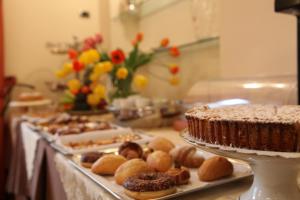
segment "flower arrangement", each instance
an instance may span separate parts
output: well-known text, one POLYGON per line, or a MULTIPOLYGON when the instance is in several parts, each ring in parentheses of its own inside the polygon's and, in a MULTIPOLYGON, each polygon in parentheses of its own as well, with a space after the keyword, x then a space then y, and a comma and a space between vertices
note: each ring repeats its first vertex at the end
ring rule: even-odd
MULTIPOLYGON (((96 36, 87 38, 78 49, 70 49, 68 52, 68 61, 56 72, 56 76, 61 79, 67 78, 68 80, 66 84, 67 88, 61 102, 64 104, 65 109, 80 110, 103 109, 107 103, 109 99, 120 98, 124 98, 137 93, 132 87, 134 84, 136 88, 143 88, 147 86, 148 82, 148 77, 136 71, 150 62, 153 58, 155 54, 154 52, 145 53, 140 50, 139 46, 143 39, 143 33, 138 33, 132 42, 133 48, 126 56, 122 49, 116 49, 108 53, 105 51, 101 50, 100 46, 103 40, 101 35, 97 34, 96 36), (108 91, 106 85, 107 80, 111 81, 112 89, 108 91), (73 73, 74 78, 68 78, 73 73)), ((177 75, 179 74, 180 68, 177 64, 159 64, 164 67, 167 67, 172 77, 168 80, 171 85, 178 85, 180 81, 177 75)), ((180 50, 175 46, 169 47, 169 39, 167 38, 161 40, 160 47, 163 48, 167 48, 170 56, 175 57, 180 56, 180 50)))

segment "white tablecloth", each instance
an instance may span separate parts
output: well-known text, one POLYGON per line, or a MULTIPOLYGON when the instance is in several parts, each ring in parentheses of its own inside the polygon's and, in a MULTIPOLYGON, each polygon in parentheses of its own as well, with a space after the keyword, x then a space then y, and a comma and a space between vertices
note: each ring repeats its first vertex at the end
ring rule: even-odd
POLYGON ((29 128, 26 124, 27 123, 22 123, 21 126, 21 132, 24 146, 25 156, 26 167, 27 175, 27 179, 30 180, 32 176, 34 168, 34 162, 36 153, 36 149, 38 141, 41 137, 40 135, 29 128))

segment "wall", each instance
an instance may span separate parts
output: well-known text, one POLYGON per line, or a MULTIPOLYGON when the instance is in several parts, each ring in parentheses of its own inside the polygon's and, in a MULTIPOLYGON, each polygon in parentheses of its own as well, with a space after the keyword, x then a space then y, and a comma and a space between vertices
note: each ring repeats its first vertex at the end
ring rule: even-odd
MULTIPOLYGON (((219 36, 219 0, 166 0, 173 3, 154 12, 149 12, 150 2, 152 8, 163 3, 159 0, 152 0, 146 1, 145 5, 142 9, 139 18, 120 12, 120 7, 122 7, 122 0, 110 1, 111 22, 110 23, 111 49, 120 47, 128 51, 131 47, 131 41, 137 32, 144 32, 145 37, 141 46, 143 50, 148 50, 159 46, 160 40, 165 37, 169 37, 172 44, 180 45, 208 37, 219 36)), ((171 98, 175 99, 184 97, 191 86, 199 80, 215 78, 219 76, 219 45, 217 41, 213 43, 195 46, 182 50, 182 55, 179 60, 170 59, 165 53, 159 55, 158 59, 141 71, 149 77, 150 81, 148 88, 143 93, 144 95, 151 96, 171 98), (156 61, 168 63, 178 63, 181 67, 180 77, 182 83, 177 87, 171 86, 167 81, 161 79, 169 79, 170 75, 167 69, 159 67, 156 61), (149 70, 151 73, 149 76, 149 70)))
POLYGON ((274 12, 274 0, 228 0, 222 1, 221 26, 221 74, 225 77, 242 77, 265 76, 292 75, 296 73, 296 23, 296 18, 288 15, 280 14, 274 12))
POLYGON ((24 82, 36 85, 38 89, 47 92, 44 82, 54 79, 54 71, 59 67, 67 56, 52 55, 46 47, 46 42, 61 42, 72 41, 72 36, 76 35, 81 38, 100 32, 101 28, 99 12, 99 0, 53 0, 49 1, 31 0, 22 1, 16 0, 4 0, 5 47, 6 74, 16 76, 20 82, 24 82), (81 10, 89 10, 91 15, 91 19, 83 19, 78 16, 81 10))

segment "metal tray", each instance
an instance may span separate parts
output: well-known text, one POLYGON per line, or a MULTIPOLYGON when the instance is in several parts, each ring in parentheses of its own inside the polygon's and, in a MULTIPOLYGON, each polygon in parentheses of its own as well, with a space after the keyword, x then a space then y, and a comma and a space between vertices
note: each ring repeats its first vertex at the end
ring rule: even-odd
POLYGON ((35 126, 32 124, 28 122, 24 122, 26 123, 26 127, 27 125, 31 130, 36 132, 41 135, 42 139, 43 138, 50 143, 54 141, 56 140, 54 139, 56 139, 54 135, 51 134, 40 129, 39 127, 35 126))
MULTIPOLYGON (((168 199, 177 197, 198 191, 206 190, 206 189, 222 185, 228 183, 236 181, 242 179, 247 178, 252 176, 252 171, 249 165, 244 162, 233 159, 228 159, 233 163, 234 167, 234 172, 233 176, 223 179, 217 181, 209 182, 201 182, 198 178, 197 173, 197 169, 190 169, 191 176, 189 185, 177 186, 177 192, 173 194, 162 197, 156 199, 159 200, 168 199)), ((123 192, 123 187, 115 183, 113 176, 103 176, 97 175, 91 172, 90 169, 81 166, 80 162, 81 154, 76 154, 69 158, 69 162, 82 173, 86 176, 92 180, 101 187, 105 189, 115 197, 120 200, 133 200, 129 197, 123 192)), ((213 156, 215 155, 210 153, 198 150, 198 153, 202 154, 206 158, 213 156)), ((116 153, 118 149, 108 149, 103 152, 116 153)))
MULTIPOLYGON (((51 142, 51 146, 59 152, 63 154, 64 155, 77 155, 82 153, 94 151, 98 151, 115 148, 121 145, 123 143, 116 143, 104 145, 102 145, 90 148, 84 148, 77 150, 64 145, 58 140, 52 143, 51 142)), ((140 139, 132 141, 142 145, 148 143, 152 138, 152 136, 148 135, 143 132, 139 130, 136 130, 128 129, 131 132, 140 136, 140 139)), ((109 133, 105 134, 104 131, 101 135, 97 134, 99 138, 100 136, 104 138, 107 137, 111 137, 111 133, 109 133)), ((89 136, 91 135, 85 135, 84 140, 89 140, 89 136)), ((123 133, 127 131, 127 129, 120 129, 119 131, 123 131, 123 133)), ((115 133, 117 134, 121 134, 121 132, 119 133, 115 133)))
MULTIPOLYGON (((29 122, 25 122, 28 127, 32 130, 36 132, 41 135, 42 139, 43 138, 50 143, 54 142, 59 139, 65 137, 64 135, 60 136, 55 134, 52 134, 44 130, 40 127, 36 126, 29 122)), ((111 127, 113 127, 115 129, 122 129, 124 128, 120 126, 112 123, 110 123, 111 127)), ((91 132, 96 132, 107 131, 105 130, 95 130, 97 131, 93 131, 81 133, 82 134, 89 134, 91 132)), ((53 147, 57 149, 61 149, 62 147, 61 148, 57 147, 60 145, 53 145, 53 147)), ((79 134, 73 134, 76 136, 81 135, 79 134)), ((68 138, 71 135, 67 135, 68 138)), ((107 130, 109 130, 108 128, 107 130)))

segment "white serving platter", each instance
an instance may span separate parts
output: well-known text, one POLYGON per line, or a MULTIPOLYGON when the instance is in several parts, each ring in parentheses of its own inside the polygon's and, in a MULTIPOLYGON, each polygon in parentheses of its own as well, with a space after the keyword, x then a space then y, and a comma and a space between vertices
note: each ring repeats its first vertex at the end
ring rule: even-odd
POLYGON ((26 126, 27 126, 34 131, 38 132, 40 135, 48 141, 51 142, 59 140, 71 139, 75 141, 79 140, 87 135, 93 135, 102 134, 103 132, 107 132, 106 133, 111 131, 113 132, 116 130, 120 130, 125 129, 122 127, 114 124, 110 124, 110 126, 114 129, 97 130, 95 131, 83 132, 79 134, 66 135, 62 135, 52 134, 47 131, 43 128, 42 127, 33 125, 32 123, 26 122, 26 126))
MULTIPOLYGON (((230 177, 215 181, 211 182, 203 182, 198 179, 197 169, 190 169, 191 176, 189 184, 177 187, 176 193, 162 197, 157 199, 158 200, 168 199, 177 197, 198 191, 206 190, 206 189, 218 186, 252 176, 252 171, 249 165, 241 161, 236 160, 232 159, 228 159, 233 163, 234 167, 234 174, 230 177)), ((129 197, 124 193, 123 187, 115 183, 113 176, 103 176, 97 175, 91 172, 90 169, 82 167, 80 163, 81 155, 79 154, 75 154, 70 158, 69 162, 82 173, 92 180, 101 187, 105 189, 115 197, 120 200, 133 200, 129 197)), ((211 153, 198 150, 198 153, 203 155, 206 158, 216 155, 211 153)), ((103 152, 112 152, 116 153, 117 149, 107 149, 103 152)))
POLYGON ((57 150, 62 153, 66 155, 70 155, 99 150, 120 146, 121 142, 111 144, 94 146, 85 148, 75 149, 65 144, 67 144, 71 142, 79 142, 96 140, 107 139, 111 138, 115 136, 124 135, 130 133, 136 134, 140 136, 140 139, 132 141, 140 144, 144 144, 148 142, 152 137, 143 133, 139 131, 134 131, 130 128, 117 128, 119 129, 114 129, 98 131, 88 132, 88 133, 72 135, 68 135, 61 137, 60 137, 54 141, 51 145, 57 150))
POLYGON ((49 99, 40 99, 42 100, 28 101, 14 101, 10 102, 9 106, 12 107, 26 107, 41 106, 47 105, 51 104, 52 101, 49 99))

